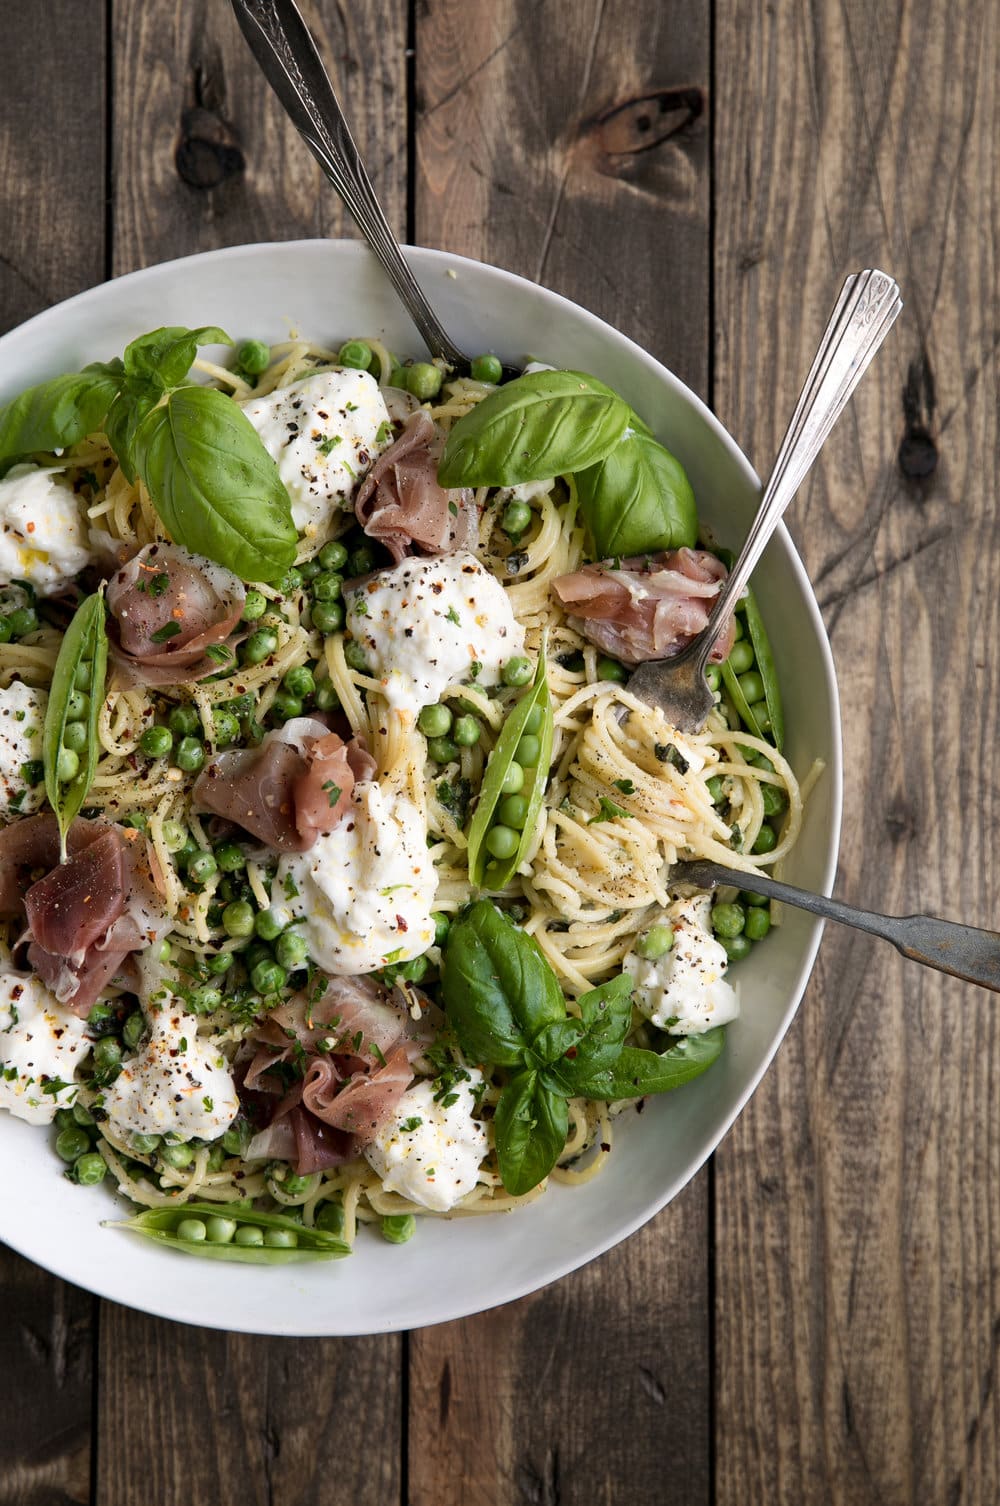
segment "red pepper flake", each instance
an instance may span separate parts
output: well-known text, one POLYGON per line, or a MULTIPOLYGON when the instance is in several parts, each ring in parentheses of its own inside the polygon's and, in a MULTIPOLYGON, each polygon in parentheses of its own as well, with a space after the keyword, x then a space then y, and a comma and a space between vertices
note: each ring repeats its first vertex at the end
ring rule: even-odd
POLYGON ((26 526, 26 531, 30 534, 34 533, 36 526, 34 522, 29 522, 26 526))
POLYGON ((406 933, 408 929, 407 921, 401 916, 397 914, 396 917, 396 930, 406 933))

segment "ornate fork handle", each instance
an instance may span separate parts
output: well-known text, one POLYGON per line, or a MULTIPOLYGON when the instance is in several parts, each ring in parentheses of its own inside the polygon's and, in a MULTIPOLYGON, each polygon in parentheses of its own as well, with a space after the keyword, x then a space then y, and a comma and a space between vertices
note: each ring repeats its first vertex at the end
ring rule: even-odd
POLYGON ((309 32, 293 0, 232 0, 237 20, 261 68, 297 128, 349 210, 409 312, 431 353, 464 370, 469 358, 449 339, 403 258, 372 185, 328 75, 309 32))

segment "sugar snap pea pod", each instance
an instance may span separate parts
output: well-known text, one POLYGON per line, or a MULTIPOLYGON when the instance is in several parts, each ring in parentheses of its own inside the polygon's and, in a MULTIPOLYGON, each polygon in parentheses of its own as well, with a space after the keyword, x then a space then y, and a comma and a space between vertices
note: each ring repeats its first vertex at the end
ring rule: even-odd
POLYGON ((766 703, 771 723, 771 739, 780 751, 783 744, 784 730, 783 711, 779 685, 770 643, 759 608, 752 590, 748 589, 744 606, 748 633, 754 650, 757 667, 763 681, 766 703))
POLYGON ((82 806, 94 777, 99 756, 98 721, 105 693, 108 644, 105 623, 103 587, 80 604, 64 636, 53 673, 44 726, 42 746, 45 790, 59 825, 62 861, 66 860, 66 833, 82 806), (68 754, 63 742, 68 721, 82 719, 88 736, 81 755, 68 754))
POLYGON ((727 659, 720 667, 724 684, 738 715, 749 732, 754 736, 763 738, 764 734, 757 723, 733 669, 727 659))
POLYGON ((351 1253, 351 1245, 341 1237, 325 1230, 307 1227, 286 1216, 242 1209, 239 1205, 189 1202, 178 1206, 145 1210, 132 1218, 121 1222, 106 1221, 105 1227, 120 1228, 141 1234, 168 1248, 210 1259, 265 1265, 312 1262, 342 1257, 351 1253), (220 1223, 235 1223, 235 1229, 224 1242, 213 1242, 210 1231, 212 1219, 220 1223), (270 1232, 272 1238, 292 1240, 289 1244, 241 1243, 241 1238, 247 1237, 244 1231, 258 1231, 264 1240, 270 1232), (178 1231, 181 1225, 188 1225, 188 1237, 183 1237, 178 1231))
POLYGON ((529 842, 542 800, 548 776, 553 737, 553 710, 547 682, 546 646, 543 642, 533 681, 520 698, 507 718, 486 767, 478 803, 469 832, 468 859, 470 882, 481 887, 485 884, 487 866, 492 865, 489 882, 492 889, 502 888, 514 874, 529 842), (534 766, 525 769, 525 781, 521 792, 527 806, 516 851, 504 857, 492 856, 487 846, 487 838, 497 816, 497 810, 504 793, 504 781, 513 762, 529 719, 536 708, 542 713, 537 733, 539 748, 534 766))

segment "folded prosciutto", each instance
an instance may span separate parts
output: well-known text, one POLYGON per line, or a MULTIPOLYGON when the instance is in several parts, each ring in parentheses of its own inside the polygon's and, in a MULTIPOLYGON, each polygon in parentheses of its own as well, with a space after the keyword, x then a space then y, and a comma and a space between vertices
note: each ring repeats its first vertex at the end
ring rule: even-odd
POLYGON ((354 783, 372 778, 377 764, 358 737, 346 742, 314 717, 295 718, 267 734, 258 748, 221 752, 207 762, 192 788, 195 806, 232 821, 268 845, 283 852, 306 852, 320 835, 333 829, 349 806, 354 783))
POLYGON ((112 655, 119 683, 164 685, 198 680, 218 671, 221 665, 205 650, 223 643, 237 628, 245 603, 245 585, 228 569, 176 545, 159 542, 144 547, 112 575, 107 588, 107 605, 114 621, 112 655))
MULTIPOLYGON (((582 634, 605 653, 629 665, 671 657, 706 627, 712 607, 727 573, 725 565, 709 552, 683 548, 659 554, 591 565, 552 581, 553 591, 582 634)), ((717 637, 710 658, 715 664, 726 659, 733 644, 734 627, 731 616, 717 637)))
POLYGON ((385 545, 396 564, 411 553, 438 554, 474 548, 478 532, 478 515, 469 489, 445 489, 438 484, 437 473, 443 441, 426 411, 419 408, 409 419, 401 436, 377 459, 359 489, 355 501, 355 512, 366 533, 385 545))

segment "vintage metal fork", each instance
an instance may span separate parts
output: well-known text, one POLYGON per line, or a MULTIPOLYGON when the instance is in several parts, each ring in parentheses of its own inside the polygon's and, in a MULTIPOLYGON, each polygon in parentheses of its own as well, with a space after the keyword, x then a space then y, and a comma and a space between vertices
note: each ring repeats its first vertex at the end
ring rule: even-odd
POLYGON ((673 727, 693 733, 703 726, 716 700, 704 674, 711 650, 728 615, 732 611, 777 524, 817 456, 849 398, 902 308, 898 286, 890 276, 878 270, 865 270, 847 278, 798 401, 744 546, 715 602, 705 629, 674 658, 641 664, 629 681, 630 691, 661 709, 673 727))

